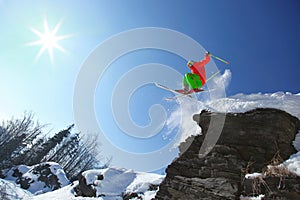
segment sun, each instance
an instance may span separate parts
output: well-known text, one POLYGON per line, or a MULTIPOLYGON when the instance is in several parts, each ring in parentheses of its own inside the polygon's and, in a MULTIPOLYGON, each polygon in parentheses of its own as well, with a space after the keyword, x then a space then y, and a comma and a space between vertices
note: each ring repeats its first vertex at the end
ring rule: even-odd
POLYGON ((62 21, 61 21, 58 23, 56 25, 53 30, 50 30, 46 19, 45 18, 43 23, 44 27, 44 31, 42 32, 41 32, 33 28, 31 28, 31 31, 36 34, 39 38, 39 40, 32 42, 31 42, 26 45, 41 45, 41 47, 35 59, 36 62, 47 49, 51 62, 52 64, 54 60, 53 51, 55 49, 59 50, 65 53, 66 53, 66 51, 63 47, 58 44, 58 41, 71 37, 71 35, 67 35, 57 36, 57 33, 62 23, 62 21))

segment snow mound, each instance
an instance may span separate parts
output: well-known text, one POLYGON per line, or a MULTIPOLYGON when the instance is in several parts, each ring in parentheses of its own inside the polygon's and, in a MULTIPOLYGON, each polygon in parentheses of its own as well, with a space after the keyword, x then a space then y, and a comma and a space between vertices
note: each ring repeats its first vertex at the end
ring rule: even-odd
POLYGON ((0 180, 0 199, 11 200, 25 200, 32 199, 33 195, 29 192, 18 187, 15 183, 1 179, 0 180))
POLYGON ((12 181, 19 185, 21 188, 25 189, 33 194, 39 194, 55 190, 65 186, 70 183, 66 176, 66 175, 63 169, 59 164, 52 162, 47 162, 31 166, 20 165, 10 169, 4 170, 2 172, 6 180, 12 181))
MULTIPOLYGON (((152 187, 157 186, 161 183, 164 178, 164 176, 156 174, 137 172, 131 170, 112 168, 105 168, 107 169, 93 170, 86 171, 82 174, 85 178, 86 184, 92 186, 96 191, 96 196, 115 197, 121 197, 125 195, 135 194, 138 195, 145 195, 145 193, 155 190, 157 190, 152 187)), ((155 195, 155 191, 151 193, 155 195)))
POLYGON ((79 200, 84 199, 82 200, 87 200, 90 198, 84 198, 76 197, 75 199, 75 194, 73 189, 74 187, 74 185, 78 184, 78 181, 75 181, 74 183, 59 189, 51 192, 49 192, 35 196, 31 199, 34 200, 69 200, 74 199, 79 200))
POLYGON ((238 94, 230 97, 224 98, 209 102, 208 102, 202 106, 212 109, 212 111, 223 112, 227 113, 228 112, 245 112, 257 108, 274 108, 278 109, 283 110, 299 118, 300 118, 300 94, 292 94, 288 92, 284 93, 285 92, 278 92, 274 93, 268 93, 264 94, 260 93, 254 94, 238 94))

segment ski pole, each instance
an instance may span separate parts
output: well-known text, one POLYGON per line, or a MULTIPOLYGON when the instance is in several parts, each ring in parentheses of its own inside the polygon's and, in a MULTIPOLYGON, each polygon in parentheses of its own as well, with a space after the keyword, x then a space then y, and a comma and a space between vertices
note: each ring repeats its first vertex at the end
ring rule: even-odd
POLYGON ((229 64, 229 62, 223 59, 212 54, 209 55, 216 59, 220 61, 226 63, 224 64, 229 64))
POLYGON ((216 72, 207 79, 206 82, 207 82, 213 78, 218 74, 221 72, 219 70, 216 72))

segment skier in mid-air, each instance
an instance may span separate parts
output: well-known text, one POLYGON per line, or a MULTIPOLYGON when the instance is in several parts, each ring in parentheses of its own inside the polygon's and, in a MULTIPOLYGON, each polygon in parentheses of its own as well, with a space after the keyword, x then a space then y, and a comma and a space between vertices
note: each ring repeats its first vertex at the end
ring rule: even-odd
POLYGON ((192 61, 188 61, 187 65, 190 69, 192 73, 186 73, 183 80, 183 89, 181 90, 175 90, 178 92, 182 93, 186 93, 186 94, 194 92, 198 92, 202 91, 202 88, 206 82, 206 74, 205 65, 209 63, 210 59, 210 53, 206 51, 204 59, 198 62, 192 61))
POLYGON ((203 88, 206 82, 213 78, 220 72, 219 70, 212 75, 207 79, 206 78, 206 74, 205 65, 209 63, 212 57, 226 64, 229 64, 229 62, 209 53, 210 52, 206 52, 205 55, 204 59, 198 62, 192 61, 188 61, 187 65, 190 69, 192 73, 186 73, 182 81, 183 89, 175 90, 165 86, 158 83, 154 83, 156 86, 165 90, 170 91, 174 93, 180 94, 182 94, 174 98, 167 98, 170 99, 175 99, 182 96, 187 96, 191 97, 191 95, 190 94, 204 91, 203 88))

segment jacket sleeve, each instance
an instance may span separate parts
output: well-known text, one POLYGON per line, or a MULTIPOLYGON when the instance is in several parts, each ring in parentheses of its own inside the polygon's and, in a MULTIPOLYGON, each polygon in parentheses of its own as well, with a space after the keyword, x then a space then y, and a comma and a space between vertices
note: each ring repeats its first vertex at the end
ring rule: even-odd
POLYGON ((208 55, 206 55, 204 59, 198 62, 198 65, 203 66, 207 64, 210 60, 210 56, 208 55))

